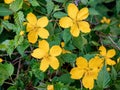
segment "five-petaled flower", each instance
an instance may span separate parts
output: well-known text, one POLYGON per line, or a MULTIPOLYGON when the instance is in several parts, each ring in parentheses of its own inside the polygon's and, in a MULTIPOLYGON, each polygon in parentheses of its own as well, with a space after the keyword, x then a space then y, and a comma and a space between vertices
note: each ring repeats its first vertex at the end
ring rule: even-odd
POLYGON ((83 57, 79 57, 76 59, 76 63, 77 67, 72 68, 71 72, 70 70, 71 78, 74 79, 81 79, 82 77, 82 83, 85 88, 87 88, 92 89, 94 86, 94 80, 96 80, 99 72, 102 67, 101 67, 103 63, 103 60, 97 56, 89 60, 89 62, 84 58, 83 57))
POLYGON ((8 4, 12 3, 12 2, 16 0, 4 0, 5 3, 8 4))
POLYGON ((38 59, 42 59, 41 62, 40 66, 40 70, 44 71, 42 72, 46 71, 49 66, 49 65, 54 69, 56 70, 59 66, 59 62, 56 56, 59 56, 61 54, 62 50, 60 47, 61 46, 55 45, 50 48, 49 47, 49 43, 45 40, 41 40, 43 41, 39 41, 39 48, 35 49, 31 55, 36 58, 38 59))
POLYGON ((104 46, 100 46, 99 48, 100 52, 100 55, 103 56, 104 59, 106 64, 111 65, 115 65, 117 63, 115 61, 111 59, 114 55, 115 57, 116 51, 113 49, 111 49, 107 51, 105 47, 104 46))
POLYGON ((49 22, 47 17, 45 16, 42 17, 37 20, 37 18, 33 13, 29 13, 27 16, 27 22, 28 20, 27 27, 27 32, 30 32, 28 34, 28 38, 29 42, 34 43, 37 41, 38 37, 39 36, 44 39, 47 39, 49 35, 49 32, 43 27, 46 27, 48 25, 48 21, 49 22))
POLYGON ((78 10, 77 6, 74 4, 69 4, 67 9, 68 11, 68 16, 62 17, 59 21, 60 26, 64 28, 69 28, 70 26, 70 30, 71 34, 75 37, 78 37, 80 32, 80 31, 84 33, 86 33, 90 32, 91 28, 90 30, 90 26, 88 22, 86 21, 82 21, 84 20, 88 17, 89 13, 89 12, 87 7, 82 8, 81 10, 78 10))

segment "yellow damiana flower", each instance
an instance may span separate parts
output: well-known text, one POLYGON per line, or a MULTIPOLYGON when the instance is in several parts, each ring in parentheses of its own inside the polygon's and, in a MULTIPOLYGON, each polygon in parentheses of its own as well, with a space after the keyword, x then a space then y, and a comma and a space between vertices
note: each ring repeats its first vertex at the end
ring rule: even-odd
POLYGON ((54 90, 54 86, 52 85, 48 85, 47 88, 47 90, 54 90))
POLYGON ((69 4, 67 10, 68 12, 68 16, 64 17, 62 17, 59 21, 60 26, 64 28, 69 28, 70 26, 70 32, 74 37, 78 37, 80 32, 80 31, 84 33, 86 33, 90 32, 90 26, 88 22, 84 21, 82 20, 84 20, 88 17, 89 13, 88 8, 87 7, 83 8, 80 10, 78 10, 77 6, 74 4, 69 4))
POLYGON ((106 48, 104 46, 100 46, 99 48, 100 52, 100 55, 104 57, 106 64, 111 65, 115 65, 117 63, 115 61, 111 59, 114 55, 115 57, 116 51, 113 49, 109 49, 111 50, 106 51, 106 48))
POLYGON ((4 61, 2 60, 4 59, 0 58, 0 63, 4 61))
POLYGON ((4 0, 5 3, 8 4, 12 3, 12 2, 16 0, 4 0))
POLYGON ((64 49, 65 43, 63 42, 61 42, 62 52, 63 54, 68 53, 72 53, 69 51, 64 49))
POLYGON ((47 39, 49 35, 49 32, 43 27, 46 27, 48 25, 48 21, 49 22, 47 17, 45 16, 42 17, 37 20, 37 18, 33 13, 29 13, 27 16, 27 22, 28 20, 27 27, 27 32, 30 32, 28 34, 28 38, 29 42, 34 43, 37 41, 38 37, 39 36, 44 39, 47 39))
POLYGON ((79 57, 76 59, 76 63, 77 67, 72 68, 71 72, 70 70, 71 78, 74 79, 81 79, 82 77, 82 82, 84 87, 87 88, 92 89, 94 86, 94 80, 98 78, 97 77, 101 67, 99 67, 103 64, 103 60, 97 56, 96 57, 89 60, 89 62, 84 58, 83 57, 79 57))
POLYGON ((50 65, 53 69, 57 69, 59 66, 59 62, 57 58, 55 57, 61 54, 62 50, 60 47, 61 46, 55 45, 50 48, 49 47, 49 43, 45 40, 41 40, 43 41, 39 41, 39 48, 35 49, 31 55, 36 58, 38 59, 42 59, 41 62, 40 66, 40 70, 44 71, 42 72, 46 71, 49 66, 50 65))
POLYGON ((111 24, 110 23, 111 20, 105 17, 103 17, 101 21, 101 23, 111 24))

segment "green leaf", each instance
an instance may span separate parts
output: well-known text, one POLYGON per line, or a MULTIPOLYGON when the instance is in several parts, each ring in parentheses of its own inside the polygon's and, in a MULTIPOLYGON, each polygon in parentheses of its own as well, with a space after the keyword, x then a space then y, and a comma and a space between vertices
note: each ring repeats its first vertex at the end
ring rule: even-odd
POLYGON ((17 49, 19 53, 23 56, 24 55, 24 51, 28 48, 30 44, 29 43, 27 40, 24 40, 18 47, 17 45, 17 49))
POLYGON ((1 6, 3 7, 0 7, 0 16, 4 16, 11 15, 13 12, 9 9, 5 7, 1 6))
POLYGON ((13 52, 15 48, 14 45, 14 41, 12 40, 10 40, 8 45, 7 46, 7 52, 10 57, 13 52))
POLYGON ((97 81, 97 86, 102 89, 107 88, 109 85, 110 79, 111 81, 110 76, 107 70, 106 71, 106 66, 104 66, 101 71, 100 70, 96 83, 97 81))
POLYGON ((70 41, 72 37, 70 33, 70 30, 68 29, 64 29, 63 34, 63 39, 65 43, 69 42, 70 41))
POLYGON ((55 12, 53 16, 56 18, 61 18, 65 16, 67 16, 67 14, 63 12, 57 11, 59 12, 55 12))
POLYGON ((81 3, 85 5, 89 4, 88 3, 88 0, 81 0, 81 3))
POLYGON ((120 0, 116 0, 116 7, 117 15, 120 11, 120 0))
POLYGON ((70 53, 66 53, 66 54, 61 55, 61 58, 66 62, 70 63, 74 63, 76 59, 77 56, 74 54, 70 53))
POLYGON ((89 8, 89 11, 90 15, 100 15, 100 13, 96 10, 93 8, 89 8))
POLYGON ((39 4, 37 0, 29 0, 30 4, 33 6, 39 6, 39 4))
POLYGON ((58 80, 65 84, 69 84, 73 82, 74 80, 70 78, 70 74, 65 74, 61 75, 59 78, 58 76, 58 80))
POLYGON ((14 72, 14 68, 12 64, 10 63, 11 64, 6 63, 5 62, 4 67, 10 77, 13 73, 14 72))
POLYGON ((15 48, 23 42, 24 38, 24 37, 20 35, 16 35, 14 39, 14 42, 15 48))
POLYGON ((24 20, 25 21, 24 15, 22 11, 17 12, 14 16, 14 19, 16 24, 22 27, 23 25, 24 20))
POLYGON ((46 6, 48 15, 49 14, 53 11, 54 7, 54 3, 50 0, 47 0, 47 5, 46 6))
POLYGON ((53 0, 60 3, 63 3, 67 0, 53 0))
POLYGON ((17 90, 17 87, 15 86, 11 86, 6 90, 17 90))
POLYGON ((15 12, 21 9, 23 4, 23 0, 15 0, 14 2, 10 4, 10 9, 14 12, 15 12))
POLYGON ((77 36, 79 37, 74 37, 72 41, 74 46, 75 46, 80 50, 82 50, 84 46, 87 42, 87 40, 82 36, 77 36))
POLYGON ((117 73, 114 67, 112 65, 111 74, 111 78, 112 80, 116 80, 117 78, 117 73))

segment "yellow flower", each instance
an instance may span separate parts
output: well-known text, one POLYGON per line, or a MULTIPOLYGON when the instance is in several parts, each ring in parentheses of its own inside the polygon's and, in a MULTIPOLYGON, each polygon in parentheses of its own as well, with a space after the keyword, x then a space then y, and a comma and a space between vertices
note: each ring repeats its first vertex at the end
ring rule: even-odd
POLYGON ((24 35, 24 31, 20 31, 20 35, 23 36, 24 35))
POLYGON ((111 20, 105 17, 103 17, 101 21, 101 23, 111 24, 110 23, 111 20))
POLYGON ((4 16, 4 20, 8 20, 10 18, 9 14, 8 16, 4 16))
POLYGON ((37 41, 38 37, 39 36, 44 39, 47 39, 49 35, 49 32, 43 27, 46 27, 48 25, 48 21, 49 22, 47 17, 45 16, 42 17, 37 20, 37 18, 33 13, 29 13, 27 16, 27 22, 28 20, 27 27, 27 32, 30 32, 28 34, 28 38, 29 42, 34 43, 37 41))
POLYGON ((111 49, 107 51, 105 47, 104 46, 100 46, 99 48, 100 52, 100 55, 103 56, 104 60, 105 59, 106 64, 111 65, 115 65, 117 63, 115 61, 111 59, 111 58, 115 56, 116 52, 114 49, 111 49))
POLYGON ((69 51, 64 49, 65 43, 63 42, 61 42, 62 52, 63 54, 68 53, 72 53, 69 51))
POLYGON ((101 67, 102 69, 101 65, 103 64, 103 60, 97 56, 89 60, 89 62, 84 58, 83 57, 79 57, 76 59, 76 63, 77 67, 72 68, 71 72, 70 70, 71 78, 74 79, 78 79, 82 78, 82 82, 84 87, 87 88, 92 89, 94 86, 94 80, 97 79, 98 74, 100 70, 101 67))
POLYGON ((12 3, 12 2, 16 0, 4 0, 5 3, 8 4, 12 3))
POLYGON ((54 86, 52 85, 48 85, 47 88, 47 90, 54 90, 54 86))
POLYGON ((59 66, 59 62, 57 58, 55 57, 58 56, 61 54, 62 50, 60 47, 61 46, 55 45, 50 48, 49 47, 49 43, 45 40, 41 40, 43 41, 39 41, 39 48, 35 49, 31 55, 36 58, 38 59, 42 59, 41 62, 40 66, 40 70, 44 71, 42 72, 46 71, 49 66, 50 65, 53 69, 57 69, 59 66))
POLYGON ((2 60, 4 59, 0 58, 0 63, 4 61, 2 60))
POLYGON ((82 20, 84 20, 88 17, 89 13, 89 12, 87 7, 83 8, 80 10, 78 10, 77 6, 74 5, 76 4, 69 4, 67 9, 68 13, 68 16, 64 17, 62 17, 59 21, 60 26, 64 28, 69 28, 70 26, 70 32, 74 37, 78 37, 80 32, 80 31, 84 33, 86 33, 90 32, 90 26, 88 22, 84 21, 82 20))

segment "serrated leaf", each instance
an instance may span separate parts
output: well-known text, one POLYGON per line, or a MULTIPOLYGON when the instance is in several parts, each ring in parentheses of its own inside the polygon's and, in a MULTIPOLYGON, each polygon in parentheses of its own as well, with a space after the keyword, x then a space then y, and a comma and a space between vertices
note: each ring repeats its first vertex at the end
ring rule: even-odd
POLYGON ((79 37, 74 37, 72 41, 74 46, 75 46, 80 50, 82 50, 84 46, 87 42, 87 40, 82 36, 77 36, 79 37))
POLYGON ((39 4, 37 0, 29 0, 30 4, 33 6, 39 6, 39 4))
POLYGON ((20 35, 16 35, 14 39, 14 42, 15 48, 23 42, 24 38, 24 37, 20 35))
POLYGON ((15 0, 14 2, 10 4, 10 9, 14 12, 16 12, 21 9, 23 4, 23 0, 15 0))
POLYGON ((10 77, 13 73, 14 72, 14 68, 12 64, 10 63, 11 64, 6 63, 5 62, 4 67, 10 77))
POLYGON ((23 23, 25 20, 24 15, 22 11, 17 12, 14 16, 14 19, 16 24, 22 27, 23 23))
POLYGON ((0 7, 0 16, 4 16, 11 15, 13 12, 9 9, 5 7, 1 6, 3 7, 0 7))
POLYGON ((70 33, 70 30, 69 29, 65 29, 63 32, 63 39, 65 43, 69 42, 70 41, 72 37, 70 33))
POLYGON ((100 71, 96 82, 97 82, 97 86, 102 89, 107 88, 109 85, 110 79, 111 81, 110 76, 107 70, 106 71, 106 66, 103 66, 102 70, 100 71))
POLYGON ((112 65, 111 74, 111 78, 112 80, 116 80, 117 78, 117 72, 113 66, 112 65))
POLYGON ((61 18, 65 16, 67 16, 67 14, 63 12, 57 11, 59 12, 55 12, 53 16, 56 18, 61 18))
POLYGON ((63 3, 67 0, 53 0, 60 3, 63 3))
POLYGON ((120 11, 120 0, 116 0, 116 7, 117 15, 120 11))
POLYGON ((100 13, 96 10, 93 8, 89 8, 90 15, 100 15, 100 13))
POLYGON ((54 7, 54 2, 53 4, 52 0, 47 0, 47 5, 46 6, 48 15, 49 14, 53 11, 54 7))

